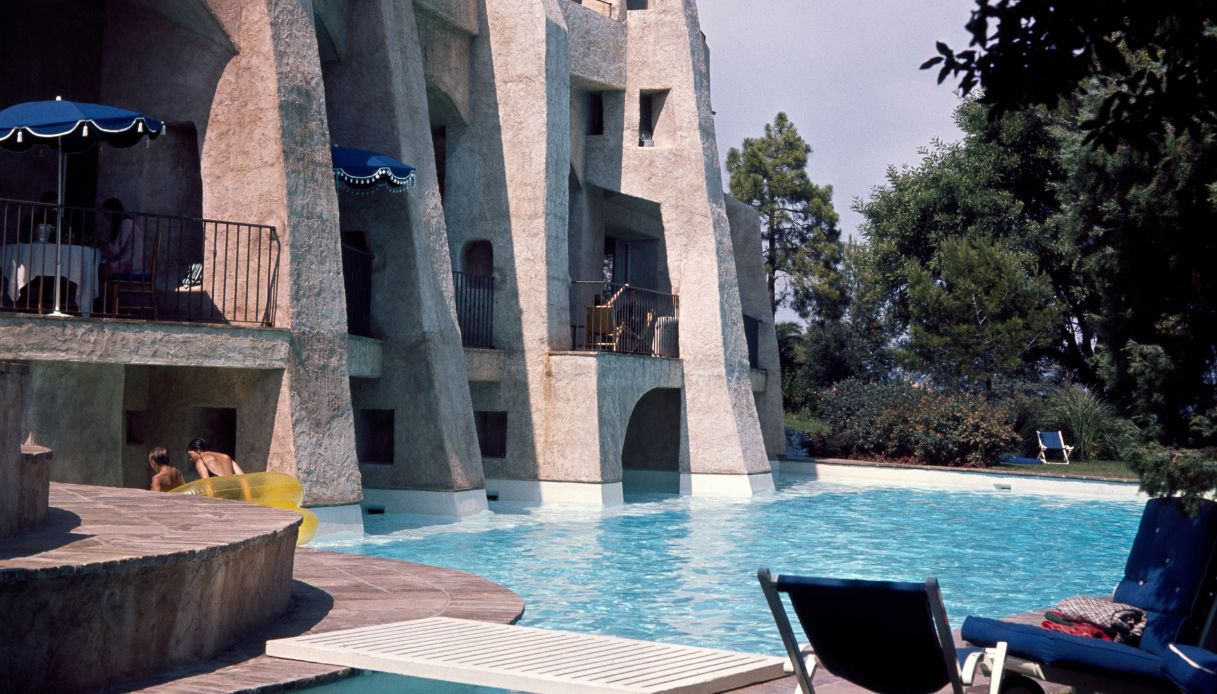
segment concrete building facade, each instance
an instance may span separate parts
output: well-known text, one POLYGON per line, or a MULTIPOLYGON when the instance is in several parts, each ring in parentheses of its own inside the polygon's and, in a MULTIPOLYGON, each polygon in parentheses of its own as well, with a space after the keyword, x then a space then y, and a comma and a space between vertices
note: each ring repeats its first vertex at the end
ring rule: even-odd
POLYGON ((302 478, 308 504, 350 521, 354 504, 461 516, 487 508, 487 498, 615 503, 634 482, 697 494, 749 494, 772 488, 769 459, 784 453, 776 339, 766 303, 756 215, 723 193, 710 99, 709 52, 693 0, 214 0, 77 2, 16 3, 1 30, 0 105, 55 97, 120 106, 166 121, 166 133, 146 147, 99 148, 69 157, 63 222, 78 269, 33 282, 22 224, 47 210, 31 202, 56 182, 54 151, 0 152, 0 247, 9 249, 0 307, 0 358, 28 366, 26 428, 55 452, 55 480, 145 487, 147 449, 164 444, 184 469, 186 441, 202 435, 249 470, 282 470, 302 478), (95 297, 83 282, 108 226, 96 201, 119 197, 145 232, 153 300, 132 316, 100 275, 95 297), (359 195, 334 183, 330 145, 368 148, 417 168, 413 190, 359 195), (73 316, 47 317, 38 294, 48 283, 62 286, 73 316))

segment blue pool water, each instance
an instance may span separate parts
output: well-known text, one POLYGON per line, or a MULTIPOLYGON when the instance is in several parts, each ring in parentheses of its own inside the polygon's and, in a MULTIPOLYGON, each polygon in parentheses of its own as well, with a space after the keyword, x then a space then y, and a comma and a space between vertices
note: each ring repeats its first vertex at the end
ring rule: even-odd
POLYGON ((754 574, 760 565, 781 573, 919 581, 930 574, 939 577, 952 625, 958 627, 967 614, 1002 616, 1048 606, 1069 595, 1109 593, 1120 577, 1143 502, 1056 498, 995 492, 936 491, 803 481, 784 483, 777 492, 742 501, 653 495, 627 496, 627 505, 605 509, 568 506, 524 509, 492 504, 495 512, 439 524, 434 517, 402 515, 366 516, 363 540, 323 543, 319 547, 449 567, 478 574, 512 589, 526 601, 526 613, 520 624, 779 655, 782 648, 754 574))

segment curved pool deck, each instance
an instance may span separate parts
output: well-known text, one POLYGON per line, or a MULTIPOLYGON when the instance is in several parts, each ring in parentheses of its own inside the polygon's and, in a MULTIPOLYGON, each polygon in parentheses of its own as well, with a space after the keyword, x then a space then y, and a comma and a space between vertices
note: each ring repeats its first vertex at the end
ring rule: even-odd
POLYGON ((278 691, 347 677, 350 669, 275 659, 264 655, 266 640, 439 615, 511 623, 523 613, 523 599, 504 587, 468 573, 392 560, 294 548, 298 513, 215 499, 170 495, 128 489, 52 483, 47 521, 28 531, 0 540, 0 618, 22 638, 0 640, 0 661, 17 690, 96 689, 189 692, 278 691))

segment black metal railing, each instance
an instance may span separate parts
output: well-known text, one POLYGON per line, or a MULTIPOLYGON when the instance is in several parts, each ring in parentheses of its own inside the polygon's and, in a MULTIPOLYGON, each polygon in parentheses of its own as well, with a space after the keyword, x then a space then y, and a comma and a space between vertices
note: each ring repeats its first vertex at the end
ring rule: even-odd
POLYGON ((572 345, 575 350, 591 350, 674 358, 679 357, 678 322, 679 299, 676 295, 645 289, 596 281, 575 281, 571 287, 572 345))
POLYGON ((746 341, 748 358, 750 368, 755 369, 760 369, 759 354, 759 330, 761 322, 760 320, 744 313, 743 318, 743 323, 746 341))
POLYGON ((492 349, 494 346, 493 337, 494 289, 494 277, 489 275, 476 275, 453 271, 454 296, 463 346, 468 347, 492 349))
POLYGON ((372 267, 373 255, 356 247, 343 243, 341 249, 344 286, 345 290, 348 327, 349 334, 371 338, 372 267))
POLYGON ((105 209, 80 208, 0 198, 0 311, 46 314, 141 318, 151 320, 274 326, 275 298, 280 256, 280 242, 273 226, 105 209))

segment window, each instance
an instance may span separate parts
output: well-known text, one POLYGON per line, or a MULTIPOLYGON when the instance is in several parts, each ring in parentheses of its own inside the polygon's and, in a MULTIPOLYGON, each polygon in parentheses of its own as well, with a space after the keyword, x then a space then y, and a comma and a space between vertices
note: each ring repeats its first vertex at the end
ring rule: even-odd
POLYGON ((760 369, 759 358, 759 333, 761 320, 748 315, 744 313, 743 320, 747 347, 748 361, 751 369, 760 369))
POLYGON ((382 464, 391 465, 394 460, 394 410, 386 409, 361 409, 355 411, 355 433, 357 458, 359 463, 382 464))
POLYGON ((658 140, 661 118, 668 91, 664 90, 640 92, 639 105, 639 145, 645 147, 653 147, 658 140))
POLYGON ((586 101, 587 105, 586 117, 587 127, 586 135, 590 136, 598 136, 604 134, 604 100, 602 92, 588 92, 586 101))
POLYGON ((650 9, 649 4, 649 0, 627 0, 626 5, 626 9, 629 11, 650 9))
POLYGON ((507 412, 474 411, 475 424, 482 457, 501 458, 506 456, 507 432, 507 412))
POLYGON ((464 272, 470 275, 486 277, 493 275, 494 268, 493 261, 493 247, 491 242, 487 240, 470 241, 465 247, 462 260, 462 267, 464 272))
POLYGON ((442 204, 444 199, 445 191, 446 159, 446 145, 447 137, 446 128, 442 127, 432 127, 432 133, 433 147, 437 181, 442 204))

